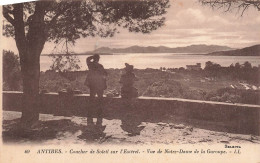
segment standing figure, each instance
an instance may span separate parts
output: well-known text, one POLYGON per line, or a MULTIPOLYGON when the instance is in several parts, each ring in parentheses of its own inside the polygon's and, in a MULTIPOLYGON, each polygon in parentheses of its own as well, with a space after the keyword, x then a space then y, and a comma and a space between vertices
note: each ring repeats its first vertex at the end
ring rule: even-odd
POLYGON ((121 76, 120 81, 121 85, 122 83, 121 94, 122 98, 124 98, 124 113, 121 120, 121 127, 124 131, 128 132, 128 135, 131 136, 139 135, 142 130, 145 127, 137 127, 141 124, 142 120, 141 122, 140 111, 139 113, 138 109, 135 104, 135 98, 138 97, 138 92, 136 88, 134 86, 134 82, 138 80, 133 71, 134 66, 129 64, 125 63, 125 73, 121 76))
POLYGON ((97 125, 102 125, 102 110, 103 95, 104 91, 107 87, 106 83, 106 79, 107 73, 103 66, 99 62, 100 57, 98 54, 94 54, 96 55, 91 56, 86 59, 87 67, 88 65, 89 72, 86 79, 85 84, 86 85, 89 87, 90 91, 90 102, 91 106, 88 110, 88 122, 89 124, 93 123, 93 112, 95 107, 97 110, 97 125), (97 94, 97 100, 95 97, 97 94))
POLYGON ((138 97, 138 93, 136 88, 134 86, 134 82, 138 80, 133 72, 133 67, 134 69, 133 65, 129 65, 128 63, 125 63, 125 69, 126 73, 121 76, 120 83, 122 84, 121 93, 122 98, 131 98, 138 97))

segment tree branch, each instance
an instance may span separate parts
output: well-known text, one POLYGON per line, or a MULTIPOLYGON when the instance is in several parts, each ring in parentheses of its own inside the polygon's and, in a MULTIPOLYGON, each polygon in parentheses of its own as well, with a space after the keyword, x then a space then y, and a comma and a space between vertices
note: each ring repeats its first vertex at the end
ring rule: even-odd
POLYGON ((14 20, 15 38, 16 43, 19 53, 22 61, 23 59, 23 58, 22 54, 26 52, 26 48, 27 42, 25 34, 24 24, 23 17, 23 3, 13 4, 14 9, 13 10, 14 20))
POLYGON ((49 21, 48 26, 50 26, 54 24, 57 20, 57 18, 65 12, 70 6, 68 5, 61 10, 49 21))
POLYGON ((239 12, 241 8, 242 13, 241 15, 242 17, 244 13, 250 6, 255 7, 259 12, 260 10, 260 0, 198 0, 204 5, 208 5, 212 7, 212 8, 216 8, 218 5, 218 8, 225 7, 227 7, 228 8, 224 11, 226 12, 230 10, 232 6, 232 8, 238 8, 238 10, 239 12))
POLYGON ((3 7, 3 15, 8 22, 10 23, 14 26, 15 23, 14 20, 9 14, 13 12, 4 6, 3 7))

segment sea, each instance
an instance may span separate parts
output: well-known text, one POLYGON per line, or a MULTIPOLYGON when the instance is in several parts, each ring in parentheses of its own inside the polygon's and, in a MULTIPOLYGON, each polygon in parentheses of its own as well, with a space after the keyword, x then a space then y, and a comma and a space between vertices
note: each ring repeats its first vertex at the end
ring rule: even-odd
MULTIPOLYGON (((100 62, 104 67, 105 69, 116 68, 124 68, 126 63, 134 65, 135 68, 140 69, 144 69, 148 68, 159 69, 160 67, 171 68, 178 68, 182 67, 186 68, 186 65, 194 65, 197 63, 201 63, 202 68, 204 68, 207 61, 210 61, 221 65, 226 67, 232 64, 238 63, 242 64, 247 61, 251 63, 252 66, 260 66, 260 56, 218 56, 200 55, 196 55, 189 53, 131 53, 115 53, 112 55, 101 55, 100 62)), ((41 56, 40 61, 41 71, 49 70, 53 62, 51 57, 47 56, 41 56)), ((86 61, 87 55, 78 55, 80 70, 83 71, 87 69, 86 61)))

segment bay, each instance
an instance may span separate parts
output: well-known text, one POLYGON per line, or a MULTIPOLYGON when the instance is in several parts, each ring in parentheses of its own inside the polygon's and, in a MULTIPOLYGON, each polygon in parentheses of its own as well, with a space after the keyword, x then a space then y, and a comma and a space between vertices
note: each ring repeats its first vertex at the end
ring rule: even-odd
MULTIPOLYGON (((119 54, 121 53, 117 53, 112 55, 101 55, 100 62, 106 69, 113 68, 124 68, 124 63, 133 64, 135 68, 142 69, 150 68, 159 69, 160 67, 173 68, 178 68, 182 67, 186 68, 186 65, 193 65, 197 63, 201 63, 203 69, 205 66, 205 62, 210 61, 221 65, 222 66, 229 66, 238 62, 238 63, 242 64, 247 61, 251 63, 253 67, 254 66, 258 66, 260 63, 260 56, 216 56, 198 55, 178 53, 125 53, 119 54)), ((52 62, 51 57, 47 56, 41 56, 40 65, 41 63, 41 71, 45 71, 49 69, 52 62)), ((80 61, 79 66, 80 64, 81 70, 86 70, 87 68, 86 61, 87 55, 79 55, 78 57, 80 61)))

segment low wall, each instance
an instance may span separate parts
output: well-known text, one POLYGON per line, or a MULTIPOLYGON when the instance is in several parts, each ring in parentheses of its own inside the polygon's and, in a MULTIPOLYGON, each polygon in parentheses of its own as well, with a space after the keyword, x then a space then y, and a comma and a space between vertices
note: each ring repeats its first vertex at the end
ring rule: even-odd
MULTIPOLYGON (((228 132, 244 134, 251 134, 260 135, 260 106, 258 105, 236 104, 217 102, 193 100, 173 98, 165 98, 141 97, 129 100, 117 97, 111 98, 105 96, 102 104, 104 112, 104 118, 109 119, 118 119, 133 118, 133 121, 148 122, 182 123, 191 125, 195 127, 203 128, 212 130, 228 132)), ((68 116, 74 115, 83 117, 87 116, 88 110, 93 109, 95 105, 91 105, 89 99, 89 95, 84 94, 76 95, 59 95, 55 93, 40 94, 39 112, 45 114, 50 114, 68 116)), ((10 111, 17 111, 21 112, 23 107, 23 92, 7 92, 3 92, 3 110, 10 111)))

